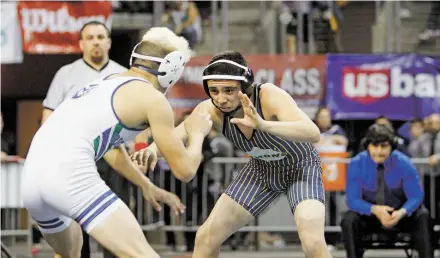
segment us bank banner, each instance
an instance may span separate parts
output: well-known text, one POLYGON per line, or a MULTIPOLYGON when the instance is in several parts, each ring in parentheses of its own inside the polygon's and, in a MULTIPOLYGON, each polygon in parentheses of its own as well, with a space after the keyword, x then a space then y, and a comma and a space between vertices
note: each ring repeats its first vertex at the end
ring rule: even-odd
MULTIPOLYGON (((325 56, 302 56, 280 55, 271 55, 262 54, 258 55, 246 55, 245 57, 254 74, 255 82, 259 83, 263 83, 267 82, 272 83, 280 87, 290 94, 300 108, 312 117, 323 100, 324 96, 325 74, 325 56)), ((181 79, 170 91, 167 96, 178 116, 183 112, 193 108, 202 101, 209 98, 203 90, 202 81, 202 72, 213 56, 199 56, 191 59, 186 66, 181 79)))
POLYGON ((380 115, 385 115, 391 119, 404 120, 425 116, 434 113, 440 113, 440 56, 430 57, 413 54, 394 54, 374 55, 352 54, 327 55, 326 81, 327 86, 326 103, 330 109, 334 119, 373 119, 380 115))

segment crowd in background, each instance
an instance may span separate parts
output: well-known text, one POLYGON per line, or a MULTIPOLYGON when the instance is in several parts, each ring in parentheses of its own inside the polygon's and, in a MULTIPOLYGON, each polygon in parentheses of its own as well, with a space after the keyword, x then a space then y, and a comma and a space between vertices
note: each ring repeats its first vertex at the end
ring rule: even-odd
MULTIPOLYGON (((422 181, 425 194, 424 202, 425 206, 431 208, 431 198, 428 194, 432 178, 423 171, 428 169, 440 174, 440 114, 433 114, 427 117, 422 117, 409 121, 409 130, 407 135, 401 135, 400 130, 401 121, 397 121, 397 126, 385 116, 379 116, 373 123, 385 126, 396 132, 397 150, 410 157, 428 159, 428 166, 417 166, 422 181)), ((346 1, 335 1, 331 4, 327 1, 294 2, 284 1, 284 10, 280 18, 286 24, 287 42, 288 53, 297 53, 298 14, 303 15, 304 22, 310 19, 311 13, 316 28, 329 31, 320 35, 330 35, 325 39, 327 48, 323 49, 323 53, 341 51, 337 36, 340 31, 340 24, 343 20, 343 9, 350 2, 346 1)), ((212 208, 216 198, 221 194, 225 186, 220 183, 224 171, 219 171, 210 160, 214 157, 245 157, 244 153, 235 148, 231 142, 219 132, 212 130, 205 140, 203 147, 204 160, 200 167, 196 177, 186 185, 187 207, 192 207, 194 199, 197 204, 197 218, 201 221, 196 221, 190 216, 180 223, 189 226, 200 223, 205 219, 201 214, 202 192, 201 182, 205 174, 209 174, 208 187, 208 211, 212 208)), ((161 20, 162 24, 172 28, 177 34, 186 38, 193 50, 203 39, 203 25, 210 22, 211 2, 199 1, 166 1, 165 12, 161 20)), ((352 157, 364 150, 361 137, 354 136, 352 132, 344 127, 345 123, 332 120, 330 112, 326 107, 320 107, 313 118, 321 133, 321 141, 314 146, 319 150, 327 150, 331 148, 349 152, 352 157)), ((431 11, 425 28, 420 34, 420 40, 426 41, 436 37, 440 37, 440 2, 433 2, 433 7, 431 11)), ((153 13, 153 3, 148 1, 119 1, 114 3, 114 12, 143 13, 153 13)), ((16 153, 14 132, 3 131, 3 118, 1 124, 1 149, 1 161, 17 160, 16 153)), ((281 236, 262 233, 261 240, 270 245, 277 246, 284 246, 284 241, 281 236)), ((194 246, 194 232, 185 232, 185 249, 192 250, 194 246)), ((440 191, 436 191, 436 215, 433 219, 440 225, 440 191)), ((168 232, 167 237, 167 243, 177 249, 174 232, 168 232)), ((305 41, 317 35, 308 35, 308 23, 303 23, 302 33, 305 41)), ((158 164, 155 173, 170 171, 168 165, 164 162, 158 164)), ((401 17, 406 18, 411 16, 411 11, 406 7, 407 3, 402 6, 401 17)), ((168 211, 165 222, 170 223, 171 219, 168 211)), ((440 177, 435 177, 436 185, 440 186, 440 177)), ((239 241, 244 241, 245 237, 238 237, 239 241)), ((172 186, 164 185, 169 191, 172 186)), ((151 135, 146 142, 151 143, 151 135)), ((231 245, 239 245, 236 241, 231 245)), ((171 172, 164 175, 170 176, 171 172)), ((180 185, 175 189, 181 189, 180 185)))

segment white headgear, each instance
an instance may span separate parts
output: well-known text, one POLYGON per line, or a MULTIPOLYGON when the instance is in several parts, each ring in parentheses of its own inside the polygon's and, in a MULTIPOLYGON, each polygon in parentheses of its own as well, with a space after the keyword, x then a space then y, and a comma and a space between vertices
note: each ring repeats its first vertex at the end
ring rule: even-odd
POLYGON ((183 72, 185 63, 185 59, 183 55, 180 51, 174 51, 170 53, 163 58, 156 57, 143 55, 134 52, 140 43, 138 43, 133 49, 130 59, 130 68, 133 63, 133 58, 137 58, 156 62, 160 63, 159 67, 157 71, 153 69, 146 67, 147 69, 158 77, 158 81, 161 87, 168 89, 176 83, 180 78, 183 72))

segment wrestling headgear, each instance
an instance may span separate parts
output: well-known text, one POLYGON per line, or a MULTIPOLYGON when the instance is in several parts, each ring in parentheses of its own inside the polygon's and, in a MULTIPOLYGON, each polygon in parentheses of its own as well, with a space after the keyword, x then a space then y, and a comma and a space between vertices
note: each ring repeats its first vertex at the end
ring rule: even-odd
POLYGON ((163 58, 148 56, 136 53, 134 52, 140 43, 138 43, 133 49, 130 59, 130 67, 133 66, 148 72, 154 75, 158 78, 159 85, 167 90, 173 86, 180 78, 183 72, 185 63, 185 59, 183 55, 180 51, 173 51, 168 54, 163 58), (160 63, 158 70, 153 69, 139 64, 133 64, 133 58, 137 58, 141 59, 155 62, 160 63))
POLYGON ((222 59, 211 63, 204 69, 203 74, 203 86, 206 94, 210 97, 207 81, 210 80, 234 80, 241 81, 241 91, 249 96, 252 94, 252 86, 254 82, 254 76, 252 70, 248 67, 239 64, 230 60, 222 59), (226 75, 218 74, 208 75, 208 68, 217 63, 226 63, 243 69, 243 73, 240 75, 226 75))
POLYGON ((230 60, 222 59, 213 62, 206 67, 203 72, 203 76, 202 78, 203 82, 203 86, 206 93, 211 99, 214 106, 227 116, 231 116, 242 107, 239 105, 233 110, 229 112, 224 112, 216 106, 210 95, 207 80, 235 80, 241 82, 241 91, 247 95, 251 97, 253 87, 251 87, 254 82, 254 77, 253 73, 251 69, 247 67, 230 60), (232 65, 238 67, 244 71, 239 75, 215 74, 208 74, 208 68, 212 65, 219 63, 224 63, 232 65))

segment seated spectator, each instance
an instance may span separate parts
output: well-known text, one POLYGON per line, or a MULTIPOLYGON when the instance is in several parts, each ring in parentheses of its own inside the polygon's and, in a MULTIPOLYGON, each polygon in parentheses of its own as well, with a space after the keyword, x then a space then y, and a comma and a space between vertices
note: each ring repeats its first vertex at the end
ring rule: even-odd
POLYGON ((396 231, 410 233, 419 256, 423 258, 433 258, 432 244, 433 226, 428 210, 422 204, 424 195, 416 168, 408 157, 395 149, 395 133, 386 126, 374 124, 369 128, 364 141, 367 150, 360 153, 353 158, 348 169, 346 188, 348 211, 343 217, 341 223, 344 244, 348 258, 358 258, 363 257, 362 236, 369 233, 376 233, 392 229, 396 231))
POLYGON ((440 114, 432 114, 426 118, 427 122, 427 132, 430 137, 428 163, 429 161, 429 165, 438 169, 440 168, 438 165, 440 164, 440 114))
POLYGON ((424 134, 424 124, 422 119, 413 119, 412 121, 411 119, 409 126, 410 138, 410 142, 408 148, 408 152, 411 156, 412 157, 416 157, 418 156, 417 149, 420 144, 419 142, 421 138, 419 137, 424 134))
POLYGON ((162 19, 162 23, 167 24, 171 22, 174 26, 174 30, 176 34, 185 38, 188 42, 191 49, 194 50, 195 45, 201 41, 202 37, 201 17, 198 9, 195 3, 189 1, 183 0, 177 1, 167 2, 167 6, 166 11, 162 19))
MULTIPOLYGON (((435 113, 428 116, 424 119, 424 129, 425 131, 412 146, 411 150, 414 157, 421 158, 428 158, 428 165, 423 165, 424 185, 425 192, 430 191, 431 185, 431 179, 433 179, 436 186, 440 186, 440 176, 432 177, 432 173, 437 176, 440 172, 440 115, 435 113)), ((431 195, 427 194, 425 197, 425 205, 430 208, 436 209, 436 217, 434 218, 436 222, 440 222, 440 191, 437 190, 434 197, 436 201, 431 204, 431 195), (432 208, 431 205, 435 205, 432 208)))
POLYGON ((320 130, 321 134, 321 140, 315 145, 318 149, 325 146, 341 146, 342 151, 346 151, 348 144, 348 140, 345 131, 338 125, 332 123, 330 111, 325 107, 320 107, 317 111, 315 115, 315 123, 320 130))

